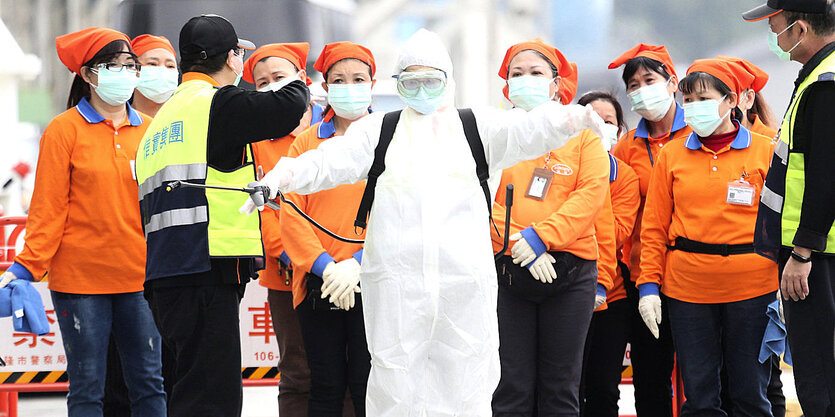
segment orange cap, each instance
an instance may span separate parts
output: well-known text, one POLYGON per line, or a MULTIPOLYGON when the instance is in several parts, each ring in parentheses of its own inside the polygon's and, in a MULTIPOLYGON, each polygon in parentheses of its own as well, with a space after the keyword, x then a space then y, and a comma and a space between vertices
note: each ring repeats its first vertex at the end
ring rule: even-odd
MULTIPOLYGON (((524 42, 511 46, 506 53, 498 73, 500 77, 506 80, 508 79, 508 72, 510 63, 514 57, 524 50, 531 50, 536 51, 544 55, 549 62, 555 66, 561 79, 558 93, 560 97, 560 102, 564 104, 570 103, 576 95, 578 82, 578 73, 576 64, 568 61, 564 55, 556 48, 547 44, 539 38, 535 40, 524 42)), ((506 98, 508 97, 508 87, 506 85, 502 90, 506 98)))
POLYGON ((723 82, 734 92, 738 95, 743 91, 750 87, 755 77, 742 66, 726 60, 713 58, 715 59, 700 59, 695 61, 687 70, 688 75, 694 72, 703 72, 714 76, 723 82))
POLYGON ((740 66, 750 73, 754 78, 750 85, 746 86, 743 90, 751 88, 756 92, 759 92, 766 84, 770 76, 764 71, 750 62, 742 58, 726 56, 717 56, 716 59, 725 60, 740 66))
POLYGON ((649 58, 664 64, 669 74, 672 75, 677 76, 673 62, 665 46, 660 46, 645 44, 641 43, 623 54, 617 58, 608 65, 608 69, 615 69, 625 64, 632 59, 639 57, 644 57, 649 58))
POLYGON ((56 38, 56 47, 59 59, 73 73, 78 74, 82 66, 91 59, 105 46, 111 42, 118 40, 123 40, 130 46, 130 40, 127 35, 112 29, 97 27, 91 27, 75 32, 60 36, 56 38))
MULTIPOLYGON (((245 62, 242 79, 250 83, 254 83, 253 72, 255 65, 264 58, 271 57, 276 57, 285 59, 292 63, 298 70, 306 70, 306 66, 310 45, 304 41, 299 43, 275 43, 265 45, 257 49, 245 62)), ((310 85, 309 78, 307 84, 310 85)))
POLYGON ((167 50, 176 56, 176 53, 170 41, 164 36, 156 36, 148 34, 144 34, 136 37, 131 41, 131 46, 135 54, 139 56, 150 50, 162 48, 167 50))
POLYGON ((347 41, 326 44, 314 65, 314 69, 320 72, 324 75, 330 68, 334 64, 343 59, 351 58, 359 60, 369 65, 371 69, 372 78, 376 73, 376 64, 373 55, 369 49, 363 46, 347 41))

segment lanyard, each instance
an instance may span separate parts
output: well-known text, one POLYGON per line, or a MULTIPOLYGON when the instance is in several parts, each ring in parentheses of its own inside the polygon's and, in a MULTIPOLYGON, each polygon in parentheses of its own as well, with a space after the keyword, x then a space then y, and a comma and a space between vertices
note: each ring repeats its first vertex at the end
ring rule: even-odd
POLYGON ((651 165, 652 166, 654 166, 654 162, 653 155, 652 155, 650 143, 648 138, 645 139, 645 140, 647 151, 651 165))

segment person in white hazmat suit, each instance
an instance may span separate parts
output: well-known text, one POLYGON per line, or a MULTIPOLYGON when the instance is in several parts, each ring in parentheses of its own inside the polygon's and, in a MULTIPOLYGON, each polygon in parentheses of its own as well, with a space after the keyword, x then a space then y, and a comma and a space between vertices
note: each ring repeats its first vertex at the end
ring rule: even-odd
MULTIPOLYGON (((398 91, 408 106, 402 113, 385 157, 385 170, 379 177, 370 216, 360 274, 368 345, 372 360, 366 399, 367 416, 491 416, 491 398, 499 380, 496 270, 492 254, 488 207, 475 170, 476 165, 454 104, 453 66, 446 49, 437 34, 421 29, 402 46, 397 62, 398 91)), ((489 109, 473 110, 489 167, 493 197, 503 169, 561 146, 584 129, 592 129, 600 136, 603 120, 589 107, 548 102, 531 111, 489 109)), ((353 123, 345 134, 295 158, 283 158, 260 182, 270 188, 273 199, 278 191, 308 194, 367 178, 381 132, 383 115, 375 113, 353 123)), ((340 272, 338 263, 333 280, 351 275, 340 272)), ((256 208, 250 200, 241 210, 251 212, 256 208)))

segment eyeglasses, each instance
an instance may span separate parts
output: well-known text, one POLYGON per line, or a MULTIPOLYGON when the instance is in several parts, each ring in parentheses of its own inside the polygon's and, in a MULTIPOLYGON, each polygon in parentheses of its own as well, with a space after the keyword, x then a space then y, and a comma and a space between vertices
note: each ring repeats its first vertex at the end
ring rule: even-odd
POLYGON ((137 63, 127 63, 110 62, 106 63, 100 63, 94 67, 100 70, 103 69, 116 73, 121 72, 124 68, 127 72, 136 74, 140 72, 141 68, 141 64, 137 63))
POLYGON ((398 91, 403 97, 412 98, 418 94, 421 88, 430 96, 436 96, 442 93, 447 84, 446 74, 442 71, 422 71, 420 72, 405 72, 397 76, 397 87, 398 91))
POLYGON ((237 48, 234 53, 242 59, 242 62, 244 59, 246 50, 242 48, 237 48))

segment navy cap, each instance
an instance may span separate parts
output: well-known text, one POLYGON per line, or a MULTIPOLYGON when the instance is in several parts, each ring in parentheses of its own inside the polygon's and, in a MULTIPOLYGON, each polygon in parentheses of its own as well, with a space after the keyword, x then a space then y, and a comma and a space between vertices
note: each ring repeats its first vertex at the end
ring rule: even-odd
POLYGON ((743 19, 747 21, 756 21, 771 17, 783 11, 787 11, 807 13, 826 13, 829 7, 827 0, 768 0, 767 3, 750 10, 742 14, 743 19))
POLYGON ((212 56, 238 48, 254 50, 255 46, 251 41, 239 39, 231 23, 222 16, 210 14, 192 17, 182 28, 179 37, 179 49, 181 57, 187 59, 198 59, 205 60, 212 56))

